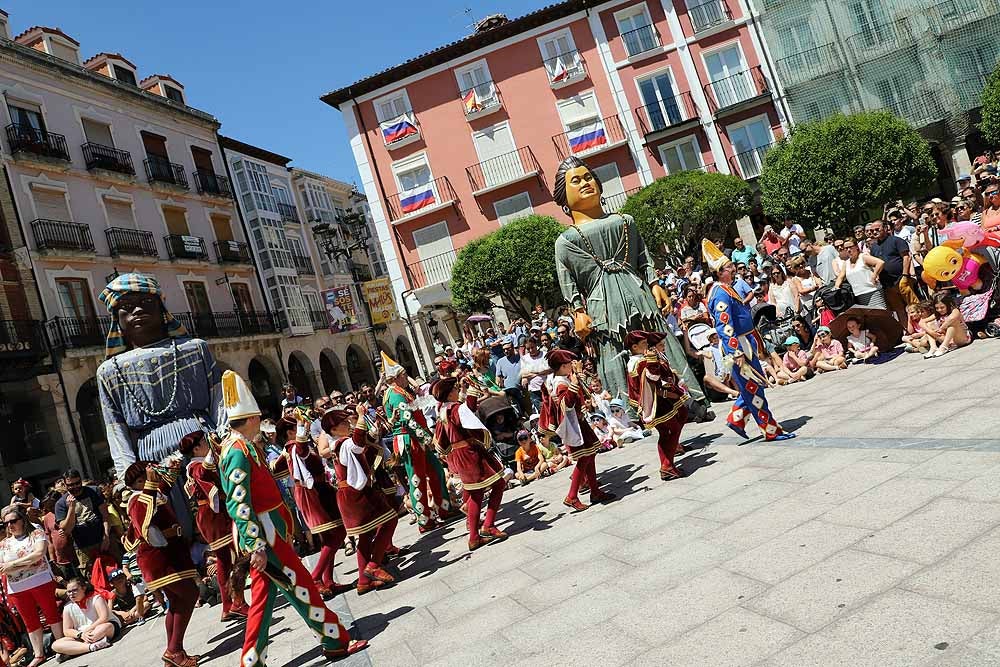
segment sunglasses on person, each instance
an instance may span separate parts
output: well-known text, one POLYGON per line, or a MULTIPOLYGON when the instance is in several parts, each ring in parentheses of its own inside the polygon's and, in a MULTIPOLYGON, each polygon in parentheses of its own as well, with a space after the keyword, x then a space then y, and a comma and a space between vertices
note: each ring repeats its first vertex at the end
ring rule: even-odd
POLYGON ((830 333, 828 332, 818 332, 817 335, 819 337, 826 337, 830 336, 830 333))
POLYGON ((840 250, 838 249, 842 249, 844 246, 844 244, 842 243, 834 243, 834 248, 840 250))
POLYGON ((772 276, 783 276, 784 274, 780 271, 773 271, 769 273, 772 276))
POLYGON ((1000 195, 1000 190, 996 190, 988 192, 987 192, 983 195, 986 197, 995 197, 999 195, 1000 195))
POLYGON ((21 521, 20 517, 12 520, 7 520, 3 522, 6 526, 11 526, 15 525, 21 521))

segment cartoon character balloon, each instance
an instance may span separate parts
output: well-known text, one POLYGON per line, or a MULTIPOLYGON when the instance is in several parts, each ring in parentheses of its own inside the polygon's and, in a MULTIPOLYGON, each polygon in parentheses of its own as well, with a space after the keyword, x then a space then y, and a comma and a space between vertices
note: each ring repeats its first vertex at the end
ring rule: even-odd
POLYGON ((983 246, 1000 247, 1000 235, 984 232, 977 224, 970 222, 959 222, 948 227, 942 232, 949 237, 926 254, 923 264, 923 280, 933 289, 938 281, 951 281, 964 295, 971 290, 979 290, 983 286, 978 273, 987 259, 971 250, 983 246))

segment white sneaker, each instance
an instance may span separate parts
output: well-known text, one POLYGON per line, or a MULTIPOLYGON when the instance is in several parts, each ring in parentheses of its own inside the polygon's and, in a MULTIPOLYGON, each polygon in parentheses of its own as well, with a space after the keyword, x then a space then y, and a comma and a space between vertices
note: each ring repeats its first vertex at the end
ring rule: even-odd
POLYGON ((106 637, 90 645, 90 650, 91 652, 107 648, 111 646, 111 642, 106 637))

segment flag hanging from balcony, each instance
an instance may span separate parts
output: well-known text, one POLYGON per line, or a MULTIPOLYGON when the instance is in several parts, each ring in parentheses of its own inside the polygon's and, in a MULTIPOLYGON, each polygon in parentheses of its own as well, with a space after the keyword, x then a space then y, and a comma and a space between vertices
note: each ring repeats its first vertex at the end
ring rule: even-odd
POLYGON ((382 130, 385 144, 389 144, 394 143, 409 136, 417 134, 418 130, 410 121, 404 118, 397 123, 383 127, 382 130))
POLYGON ((479 111, 482 107, 478 99, 475 88, 472 88, 464 95, 462 99, 464 106, 466 115, 479 111))
POLYGON ((603 122, 599 120, 583 125, 568 132, 568 140, 571 152, 574 154, 589 150, 607 143, 607 139, 603 122))
POLYGON ((551 78, 551 83, 557 83, 565 81, 569 78, 569 70, 563 62, 561 58, 558 58, 553 72, 551 78))
POLYGON ((433 185, 429 182, 424 189, 410 194, 400 199, 400 204, 403 214, 408 214, 426 207, 434 205, 436 202, 433 185))

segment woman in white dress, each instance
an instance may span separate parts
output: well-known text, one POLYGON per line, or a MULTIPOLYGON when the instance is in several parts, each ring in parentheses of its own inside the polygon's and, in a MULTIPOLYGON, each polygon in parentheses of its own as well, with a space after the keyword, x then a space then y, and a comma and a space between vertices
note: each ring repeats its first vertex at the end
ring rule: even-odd
POLYGON ((770 285, 768 293, 768 302, 775 306, 778 318, 782 318, 799 314, 801 305, 800 296, 793 281, 787 278, 785 273, 781 266, 776 264, 769 269, 770 285))

